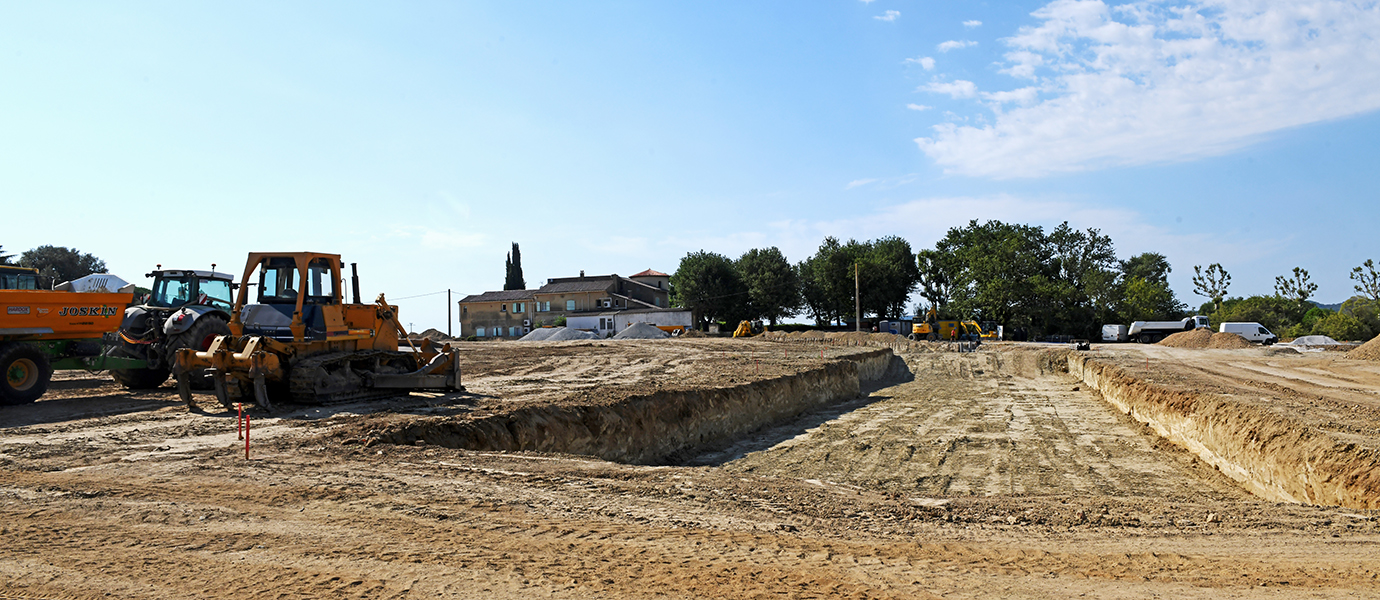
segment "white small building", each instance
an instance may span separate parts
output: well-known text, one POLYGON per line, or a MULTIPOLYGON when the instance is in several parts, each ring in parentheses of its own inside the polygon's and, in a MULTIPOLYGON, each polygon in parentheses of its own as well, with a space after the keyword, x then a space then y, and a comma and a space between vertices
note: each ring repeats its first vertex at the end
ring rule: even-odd
POLYGON ((636 323, 645 323, 664 328, 670 327, 693 328, 693 318, 692 311, 685 309, 632 309, 617 311, 608 311, 567 316, 566 326, 570 328, 592 331, 603 337, 617 333, 636 323))

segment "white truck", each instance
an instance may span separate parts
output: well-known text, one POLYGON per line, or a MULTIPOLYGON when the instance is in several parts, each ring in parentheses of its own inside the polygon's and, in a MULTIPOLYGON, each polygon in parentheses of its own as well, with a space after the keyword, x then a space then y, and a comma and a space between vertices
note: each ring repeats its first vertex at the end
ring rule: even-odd
POLYGON ((1234 333, 1253 343, 1260 343, 1263 345, 1271 345, 1277 342, 1279 338, 1258 322, 1224 322, 1219 327, 1219 332, 1234 333))
POLYGON ((1208 317, 1197 315, 1177 321, 1136 321, 1129 326, 1128 340, 1146 344, 1155 343, 1174 333, 1210 327, 1208 317))

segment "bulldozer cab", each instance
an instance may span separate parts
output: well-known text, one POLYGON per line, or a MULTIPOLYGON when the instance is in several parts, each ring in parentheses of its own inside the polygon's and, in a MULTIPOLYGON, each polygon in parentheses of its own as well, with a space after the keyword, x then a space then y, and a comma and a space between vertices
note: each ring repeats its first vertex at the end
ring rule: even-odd
POLYGON ((328 310, 343 304, 340 282, 341 264, 339 255, 314 253, 251 253, 247 262, 242 281, 257 283, 240 287, 230 328, 237 335, 260 335, 284 341, 325 340, 332 324, 341 321, 340 310, 328 310), (249 287, 255 287, 255 303, 249 303, 249 287))

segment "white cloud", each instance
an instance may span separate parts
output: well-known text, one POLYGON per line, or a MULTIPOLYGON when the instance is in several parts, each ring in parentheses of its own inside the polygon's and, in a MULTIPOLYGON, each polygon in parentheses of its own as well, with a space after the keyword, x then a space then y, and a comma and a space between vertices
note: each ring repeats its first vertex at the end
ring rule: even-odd
MULTIPOLYGON (((1295 126, 1352 116, 1380 108, 1380 7, 1341 0, 1303 0, 1282 3, 1265 0, 1201 0, 1180 7, 1142 1, 1110 8, 1099 0, 1056 0, 1033 13, 1040 23, 1022 28, 1004 42, 1010 47, 1002 73, 1031 81, 1044 99, 1035 102, 1022 90, 984 94, 983 99, 995 102, 995 120, 983 126, 938 124, 931 137, 916 139, 919 148, 950 173, 997 177, 1029 177, 1115 166, 1186 160, 1226 153, 1259 140, 1264 134, 1295 126), (1004 111, 1001 103, 1024 101, 1030 104, 1004 111)), ((953 90, 933 83, 925 89, 958 97, 953 90)))
POLYGON ((964 80, 956 80, 952 82, 932 82, 924 86, 921 86, 920 90, 949 95, 955 99, 962 98, 971 98, 977 96, 977 90, 976 86, 973 82, 964 80))
POLYGON ((978 20, 968 20, 963 22, 963 26, 967 28, 974 28, 982 26, 982 21, 978 20))
POLYGON ((938 51, 946 53, 952 50, 964 48, 977 45, 977 41, 962 40, 964 41, 950 40, 938 44, 937 49, 938 51))
POLYGON ((846 189, 851 189, 873 183, 878 181, 878 179, 872 178, 867 178, 863 179, 860 179, 849 182, 845 188, 846 189))
POLYGON ((879 20, 890 22, 894 21, 900 16, 900 12, 895 10, 887 10, 883 15, 879 16, 875 16, 872 18, 879 20))
POLYGON ((908 64, 917 64, 926 70, 932 70, 936 64, 932 57, 918 57, 916 58, 907 58, 904 62, 908 64))
POLYGON ((1030 104, 1036 100, 1038 95, 1038 90, 1033 87, 1026 87, 1014 90, 989 93, 987 92, 981 93, 982 98, 989 101, 999 103, 1010 103, 1012 102, 1024 105, 1030 104))
POLYGON ((919 111, 923 111, 932 109, 932 106, 923 105, 912 103, 910 103, 905 106, 910 110, 919 111))

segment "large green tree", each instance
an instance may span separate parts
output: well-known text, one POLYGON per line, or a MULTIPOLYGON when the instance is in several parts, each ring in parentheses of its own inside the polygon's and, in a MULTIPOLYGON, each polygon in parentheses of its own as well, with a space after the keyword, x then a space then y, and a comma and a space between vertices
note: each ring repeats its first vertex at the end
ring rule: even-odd
POLYGON ((1159 253, 1146 252, 1121 262, 1122 290, 1124 298, 1120 311, 1123 321, 1152 320, 1169 320, 1181 318, 1187 308, 1174 294, 1168 283, 1168 274, 1173 270, 1165 257, 1159 253))
POLYGON ((701 250, 687 255, 681 260, 677 270, 670 278, 672 303, 681 307, 691 309, 697 327, 713 322, 726 322, 731 324, 745 316, 748 290, 732 260, 721 255, 701 250))
POLYGON ((69 281, 94 273, 106 273, 107 269, 104 261, 88 253, 81 253, 78 249, 45 245, 23 252, 18 265, 37 269, 39 273, 39 287, 49 288, 58 283, 69 281))
POLYGON ((796 271, 777 247, 763 249, 752 249, 745 253, 734 263, 748 291, 746 311, 751 319, 767 319, 773 327, 779 320, 795 314, 801 307, 801 294, 798 276, 796 271))
POLYGON ((507 256, 505 263, 505 279, 504 290, 525 290, 526 286, 522 268, 520 251, 518 243, 513 241, 511 251, 507 256))
POLYGON ((0 245, 0 265, 12 265, 11 260, 14 256, 13 254, 9 254, 5 253, 3 249, 3 245, 0 245))

